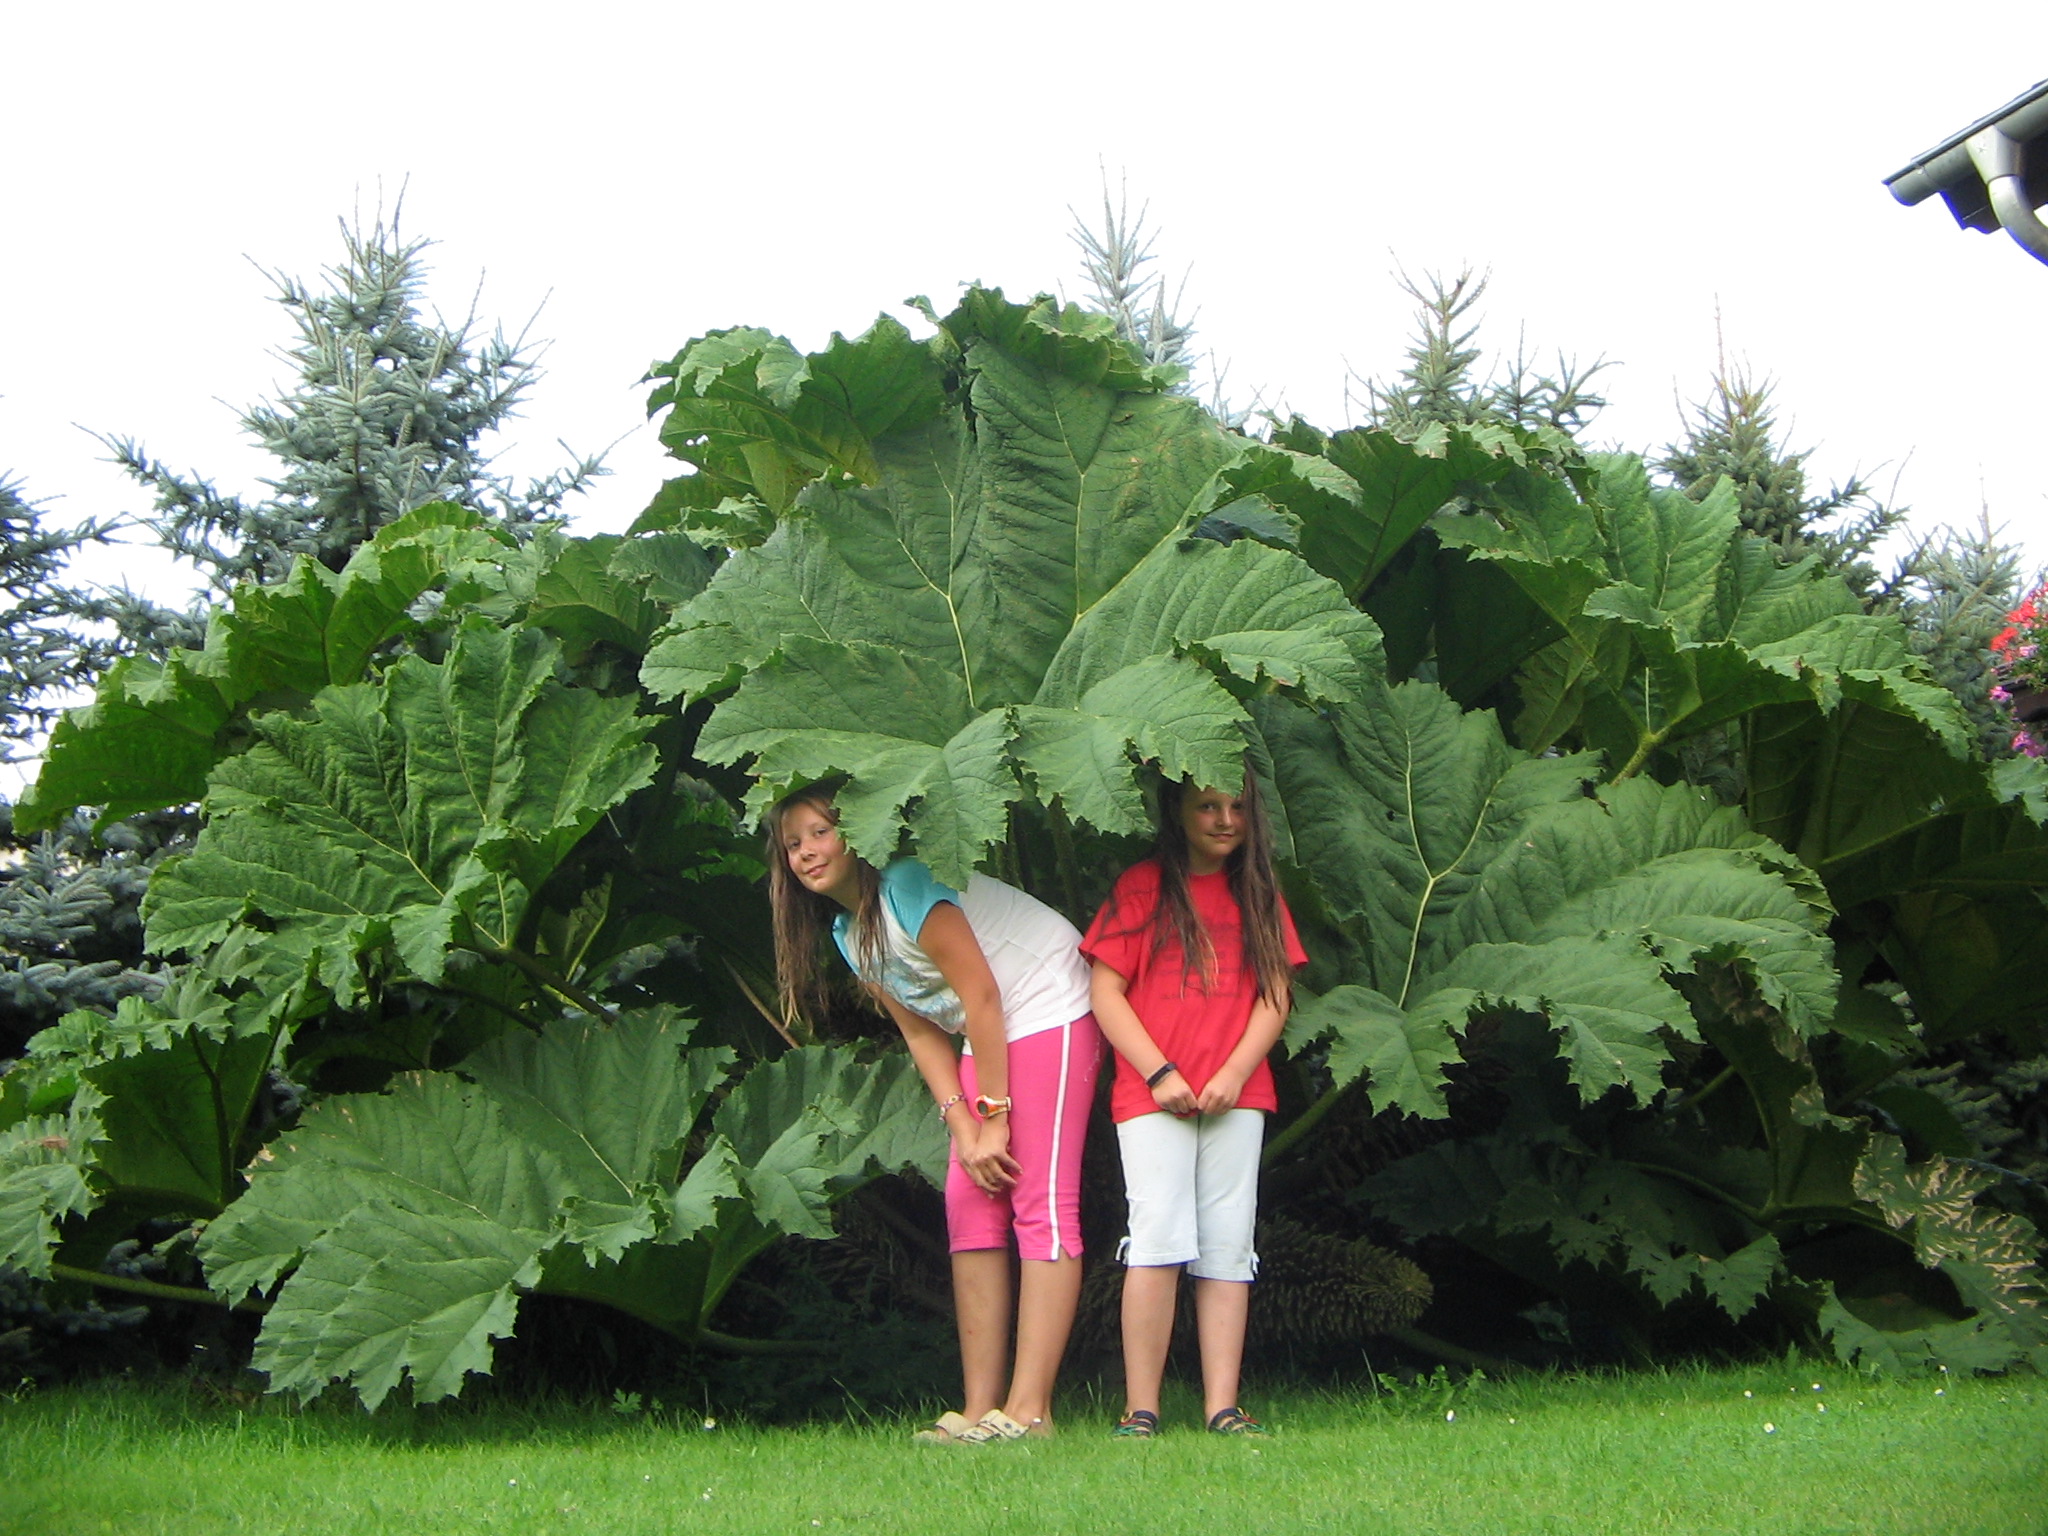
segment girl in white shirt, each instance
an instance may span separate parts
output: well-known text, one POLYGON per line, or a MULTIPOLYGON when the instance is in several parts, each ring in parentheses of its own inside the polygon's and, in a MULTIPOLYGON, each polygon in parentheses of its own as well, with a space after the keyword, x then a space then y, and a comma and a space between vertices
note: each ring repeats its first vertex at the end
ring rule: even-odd
POLYGON ((1052 1431, 1052 1390, 1076 1309, 1081 1278, 1078 1211, 1082 1144, 1102 1053, 1077 932, 1061 915, 1021 891, 977 874, 962 893, 940 883, 916 860, 900 859, 879 870, 849 850, 830 798, 808 790, 779 803, 767 818, 769 879, 782 1004, 791 1016, 821 1001, 815 959, 827 920, 842 955, 897 1024, 951 1134, 946 1204, 965 1392, 964 1412, 947 1414, 920 1438, 967 1445, 993 1444, 1052 1431), (1010 1300, 1009 1246, 1014 1235, 1020 1259, 1014 1370, 1006 1358, 1010 1300))

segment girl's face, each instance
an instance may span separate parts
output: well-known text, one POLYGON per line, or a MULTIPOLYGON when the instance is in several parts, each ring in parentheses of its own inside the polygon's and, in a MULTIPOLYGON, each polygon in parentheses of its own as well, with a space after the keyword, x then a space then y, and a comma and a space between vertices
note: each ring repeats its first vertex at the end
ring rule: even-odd
POLYGON ((1223 869, 1231 855, 1242 846, 1247 832, 1242 794, 1206 788, 1188 790, 1182 797, 1178 818, 1187 843, 1189 871, 1197 875, 1213 874, 1223 869))
POLYGON ((816 802, 802 800, 783 814, 780 830, 784 854, 791 873, 806 889, 833 899, 850 910, 856 905, 858 889, 858 859, 846 845, 826 807, 816 802))

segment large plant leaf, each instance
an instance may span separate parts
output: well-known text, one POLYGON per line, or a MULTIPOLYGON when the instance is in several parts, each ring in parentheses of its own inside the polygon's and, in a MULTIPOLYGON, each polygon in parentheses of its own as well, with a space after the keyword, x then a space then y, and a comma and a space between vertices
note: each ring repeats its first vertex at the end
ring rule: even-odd
POLYGON ((679 381, 751 368, 747 441, 775 444, 768 470, 757 453, 724 453, 719 432, 676 392, 659 397, 696 425, 684 446, 703 466, 784 513, 771 537, 729 559, 650 651, 641 681, 659 696, 705 697, 738 686, 706 722, 698 749, 711 762, 751 760, 761 798, 832 772, 848 776, 839 801, 850 841, 873 858, 893 855, 905 833, 941 877, 961 882, 1005 827, 1005 807, 1031 792, 1108 831, 1140 825, 1137 757, 1206 779, 1235 773, 1243 713, 1223 678, 1244 690, 1276 685, 1317 698, 1351 698, 1378 663, 1376 629, 1291 552, 1247 539, 1229 545, 1187 536, 1228 493, 1217 473, 1249 451, 1117 343, 1104 320, 974 290, 928 346, 955 382, 914 409, 896 410, 883 384, 871 406, 852 395, 833 410, 866 425, 826 453, 812 422, 785 345, 750 335, 745 363, 730 359, 725 341, 678 363, 679 381), (836 468, 796 493, 785 479, 836 468))
POLYGON ((2038 1050, 2048 1038, 2048 995, 2032 981, 2036 958, 2048 936, 2048 910, 2037 897, 2048 884, 2048 834, 2029 786, 2037 764, 1993 766, 1957 758, 1920 722, 1852 700, 1830 715, 1797 706, 1762 712, 1748 723, 1750 799, 1757 825, 1799 852, 1824 879, 1845 916, 1904 983, 1929 1042, 1944 1042, 1987 1030, 2006 1035, 2023 1050, 2038 1050))
POLYGON ((846 1050, 810 1047, 790 1052, 749 1072, 744 1084, 722 1103, 713 1121, 744 1162, 754 1162, 808 1108, 830 1104, 837 1130, 820 1155, 819 1166, 829 1186, 839 1192, 877 1174, 915 1169, 936 1185, 943 1183, 948 1139, 909 1056, 895 1052, 865 1063, 846 1050))
POLYGON ((559 637, 572 654, 582 654, 599 644, 609 644, 638 658, 665 617, 666 607, 696 594, 710 575, 710 562, 693 542, 681 534, 653 534, 632 540, 605 534, 587 539, 564 539, 536 579, 526 612, 526 621, 559 637))
MULTIPOLYGON (((1920 1264, 1946 1273, 1964 1304, 1974 1313, 1970 1348, 1979 1352, 2003 1346, 2003 1359, 1970 1361, 1980 1369, 2001 1368, 2020 1358, 2038 1366, 2048 1360, 2048 1292, 2037 1264, 2038 1237, 2032 1225, 2016 1215, 1977 1203, 1996 1178, 1980 1168, 1939 1156, 1909 1166, 1902 1144, 1892 1137, 1876 1138, 1853 1176, 1857 1195, 1873 1204, 1885 1220, 1910 1241, 1920 1264)), ((1955 1348, 1955 1337, 1924 1340, 1927 1352, 1941 1361, 1955 1348)), ((1872 1348, 1873 1344, 1850 1329, 1836 1347, 1872 1348)))
POLYGON ((330 684, 357 681, 377 648, 415 625, 410 610, 423 594, 502 553, 476 512, 437 502, 386 525, 336 573, 302 557, 281 584, 244 586, 211 619, 204 650, 174 652, 162 661, 140 656, 123 659, 101 680, 94 703, 66 712, 53 733, 42 771, 16 807, 17 825, 27 832, 53 827, 78 806, 101 806, 103 821, 202 798, 210 769, 230 750, 230 727, 260 699, 275 704, 305 697, 330 684))
MULTIPOLYGON (((573 1193, 565 1197, 567 1235, 590 1258, 616 1258, 628 1246, 663 1233, 677 1209, 671 1191, 682 1160, 681 1141, 732 1067, 732 1053, 720 1048, 687 1051, 679 1069, 675 1057, 689 1025, 667 1020, 626 1030, 595 1024, 557 1026, 543 1036, 506 1035, 468 1058, 461 1070, 493 1097, 511 1137, 551 1157, 563 1172, 573 1193)), ((707 1199, 706 1185, 700 1180, 689 1199, 707 1199)))
POLYGON ((58 1243, 58 1225, 65 1217, 88 1214, 100 1201, 88 1180, 94 1148, 103 1135, 97 1113, 101 1096, 89 1086, 74 1094, 61 1112, 28 1116, 0 1128, 0 1267, 17 1269, 36 1280, 50 1277, 50 1255, 58 1243))
POLYGON ((535 629, 504 629, 475 616, 460 624, 446 662, 404 657, 381 683, 324 689, 306 717, 261 716, 259 744, 216 769, 207 804, 211 819, 193 854, 167 861, 154 877, 144 906, 152 947, 204 951, 253 912, 272 928, 272 941, 321 959, 320 979, 341 999, 354 998, 364 983, 356 957, 389 944, 404 970, 432 982, 442 977, 451 945, 497 954, 514 945, 532 893, 601 814, 647 780, 654 765, 633 701, 565 687, 553 680, 555 644, 535 629))
POLYGON ((1415 682, 1376 693, 1367 704, 1312 712, 1263 701, 1256 715, 1295 834, 1296 856, 1332 917, 1355 927, 1361 970, 1293 1026, 1293 1041, 1333 1035, 1330 1065, 1339 1085, 1371 1071, 1373 1105, 1441 1116, 1444 1066, 1456 1058, 1450 1036, 1476 1014, 1507 1009, 1543 1016, 1580 1092, 1589 1099, 1618 1086, 1639 1099, 1656 1090, 1669 1039, 1693 1034, 1692 1012, 1672 980, 1709 960, 1741 962, 1787 1016, 1814 1030, 1832 1014, 1836 987, 1823 930, 1828 908, 1785 853, 1693 789, 1633 781, 1588 796, 1591 764, 1582 758, 1532 757, 1508 746, 1488 713, 1464 714, 1439 690, 1415 682))
POLYGON ((1503 567, 1564 633, 1531 667, 1525 745, 1541 748, 1573 731, 1609 754, 1613 771, 1631 774, 1659 747, 1773 705, 1805 704, 1827 715, 1851 701, 1914 722, 1937 737, 1953 756, 1966 755, 1970 733, 1955 699, 1929 680, 1895 617, 1864 614, 1844 583, 1813 560, 1783 566, 1771 548, 1741 531, 1732 487, 1723 480, 1699 503, 1678 491, 1652 488, 1639 459, 1618 455, 1602 458, 1593 507, 1559 493, 1438 519, 1435 530, 1446 543, 1503 567))
POLYGON ((211 1285, 230 1296, 290 1274, 267 1316, 255 1358, 277 1389, 313 1396, 334 1376, 350 1378, 371 1407, 406 1374, 422 1400, 455 1392, 465 1371, 489 1369, 490 1340, 512 1330, 518 1292, 538 1283, 543 1254, 560 1244, 611 1257, 662 1230, 679 1180, 680 1144, 733 1059, 727 1050, 683 1051, 689 1024, 660 1009, 626 1016, 615 1026, 560 1026, 545 1039, 506 1040, 474 1057, 474 1081, 451 1073, 413 1074, 384 1094, 333 1097, 316 1107, 263 1158, 248 1193, 208 1228, 201 1250, 211 1285))
POLYGON ((1297 419, 1225 474, 1229 486, 1241 495, 1258 496, 1294 515, 1300 524, 1299 549, 1311 565, 1357 599, 1385 571, 1405 544, 1437 513, 1463 497, 1479 493, 1520 466, 1550 458, 1553 445, 1539 443, 1533 434, 1489 426, 1451 427, 1435 423, 1415 437, 1403 438, 1383 429, 1350 429, 1326 435, 1297 419))
POLYGON ((706 1319, 745 1266, 782 1232, 813 1237, 831 1237, 830 1205, 841 1196, 882 1173, 913 1169, 942 1184, 947 1147, 943 1126, 931 1112, 929 1095, 908 1056, 893 1054, 865 1064, 848 1051, 812 1047, 794 1051, 754 1069, 720 1105, 712 1125, 748 1200, 720 1206, 717 1225, 691 1241, 695 1258, 680 1258, 702 1284, 697 1321, 706 1319))
POLYGON ((711 334, 692 343, 668 363, 656 365, 649 378, 664 380, 649 398, 649 415, 667 409, 662 435, 665 446, 696 467, 699 477, 715 486, 718 495, 759 494, 773 512, 784 511, 800 486, 830 469, 870 482, 874 477, 874 439, 936 415, 941 405, 942 368, 929 349, 914 342, 901 323, 885 315, 854 342, 835 332, 825 351, 806 358, 787 342, 760 329, 742 327, 711 334))
POLYGON ((415 1403, 454 1396, 469 1373, 489 1373, 493 1341, 513 1332, 519 1291, 537 1281, 544 1235, 462 1215, 427 1216, 374 1201, 349 1210, 308 1255, 268 1316, 252 1363, 269 1376, 270 1389, 311 1400, 336 1376, 352 1381, 365 1407, 374 1411, 403 1378, 410 1377, 415 1403))
MULTIPOLYGON (((115 1057, 83 1069, 81 1076, 106 1095, 101 1117, 105 1140, 94 1150, 98 1178, 125 1199, 195 1216, 216 1215, 240 1190, 242 1181, 237 1152, 248 1117, 274 1059, 286 1019, 266 1017, 258 998, 256 1007, 244 1006, 234 1025, 215 1034, 199 1023, 171 1018, 167 1039, 159 1046, 115 1057)), ((142 1011, 156 1006, 134 997, 122 999, 122 1012, 142 1011)))
POLYGON ((60 1219, 114 1204, 131 1215, 213 1216, 242 1189, 241 1158, 247 1121, 279 1046, 308 1003, 304 991, 287 980, 276 994, 253 992, 230 1003, 197 976, 186 975, 159 998, 125 997, 112 1017, 80 1009, 30 1039, 27 1057, 8 1078, 15 1107, 29 1112, 4 1132, 11 1140, 0 1160, 0 1204, 12 1262, 46 1275, 49 1246, 61 1238, 60 1219), (32 1257, 13 1246, 33 1240, 38 1250, 32 1257))
POLYGON ((733 1069, 732 1051, 685 1046, 691 1025, 665 1009, 626 1014, 616 1025, 557 1025, 542 1036, 507 1036, 471 1056, 460 1072, 408 1074, 383 1094, 338 1096, 320 1103, 260 1157, 249 1191, 208 1227, 200 1248, 210 1286, 231 1297, 281 1281, 254 1355, 275 1389, 312 1397, 337 1376, 351 1381, 370 1407, 409 1377, 416 1401, 453 1394, 466 1373, 490 1369, 492 1341, 513 1331, 520 1296, 535 1290, 607 1301, 688 1337, 701 1326, 740 1268, 779 1234, 829 1235, 831 1201, 882 1170, 932 1163, 935 1119, 913 1065, 901 1054, 863 1065, 844 1050, 809 1049, 758 1067, 730 1087, 705 1136, 691 1136, 733 1069))

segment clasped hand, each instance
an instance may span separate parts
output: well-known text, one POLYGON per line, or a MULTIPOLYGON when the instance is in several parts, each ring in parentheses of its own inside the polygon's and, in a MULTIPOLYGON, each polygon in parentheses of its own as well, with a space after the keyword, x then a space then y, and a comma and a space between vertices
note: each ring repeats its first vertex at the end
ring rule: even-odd
POLYGON ((1021 1167, 1008 1151, 1009 1137, 1008 1115, 1004 1114, 956 1128, 954 1136, 958 1160, 972 1182, 986 1193, 993 1195, 1002 1193, 1016 1183, 1021 1174, 1021 1167))
POLYGON ((1244 1085, 1227 1067, 1214 1074, 1198 1094, 1178 1070, 1170 1072, 1152 1089, 1154 1099, 1161 1109, 1180 1117, 1196 1114, 1211 1115, 1224 1113, 1236 1107, 1244 1085))

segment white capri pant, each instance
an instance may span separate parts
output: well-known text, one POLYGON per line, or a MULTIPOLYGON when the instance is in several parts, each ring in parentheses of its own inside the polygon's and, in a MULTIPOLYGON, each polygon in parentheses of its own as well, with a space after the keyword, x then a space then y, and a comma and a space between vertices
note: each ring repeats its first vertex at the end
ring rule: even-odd
POLYGON ((1239 1108, 1217 1116, 1192 1115, 1182 1118, 1161 1110, 1117 1124, 1129 1211, 1128 1232, 1118 1256, 1130 1267, 1186 1266, 1198 1278, 1250 1283, 1258 1267, 1253 1245, 1260 1157, 1266 1116, 1264 1111, 1239 1108))

